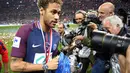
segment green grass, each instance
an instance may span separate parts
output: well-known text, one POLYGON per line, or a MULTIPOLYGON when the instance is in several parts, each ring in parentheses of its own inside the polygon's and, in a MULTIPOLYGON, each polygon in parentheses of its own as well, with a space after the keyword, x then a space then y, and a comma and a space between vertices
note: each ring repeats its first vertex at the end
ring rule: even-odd
POLYGON ((0 26, 0 33, 15 33, 20 26, 16 25, 18 26, 0 26))

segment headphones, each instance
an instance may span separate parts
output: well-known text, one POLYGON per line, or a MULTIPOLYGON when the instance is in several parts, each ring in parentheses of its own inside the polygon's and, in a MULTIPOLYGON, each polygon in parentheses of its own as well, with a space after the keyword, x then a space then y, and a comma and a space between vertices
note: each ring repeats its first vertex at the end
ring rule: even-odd
MULTIPOLYGON (((82 21, 85 21, 86 15, 87 13, 83 10, 79 10, 77 11, 76 11, 75 15, 80 13, 84 16, 84 20, 82 21)), ((73 23, 76 23, 75 17, 74 16, 73 23)))

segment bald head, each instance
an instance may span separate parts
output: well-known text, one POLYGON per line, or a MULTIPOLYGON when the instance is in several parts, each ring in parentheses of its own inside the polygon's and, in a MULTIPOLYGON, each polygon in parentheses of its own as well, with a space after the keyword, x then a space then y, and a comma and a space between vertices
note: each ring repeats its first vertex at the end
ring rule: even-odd
POLYGON ((103 8, 109 11, 110 12, 114 12, 115 8, 114 4, 113 4, 110 2, 106 2, 102 4, 99 8, 103 8))
POLYGON ((102 20, 106 18, 106 17, 114 15, 114 12, 115 8, 114 4, 113 4, 110 2, 107 2, 103 3, 103 4, 99 6, 98 11, 98 16, 101 22, 102 21, 104 21, 102 20))

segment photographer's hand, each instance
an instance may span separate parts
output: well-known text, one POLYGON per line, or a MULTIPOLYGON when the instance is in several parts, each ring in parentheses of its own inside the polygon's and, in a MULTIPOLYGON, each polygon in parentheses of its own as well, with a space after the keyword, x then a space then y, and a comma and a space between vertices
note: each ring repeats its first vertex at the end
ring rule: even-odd
POLYGON ((97 28, 98 28, 96 24, 92 22, 90 22, 87 26, 93 29, 93 30, 97 30, 97 28))
POLYGON ((77 36, 73 38, 76 40, 83 40, 84 38, 84 36, 80 35, 77 36))

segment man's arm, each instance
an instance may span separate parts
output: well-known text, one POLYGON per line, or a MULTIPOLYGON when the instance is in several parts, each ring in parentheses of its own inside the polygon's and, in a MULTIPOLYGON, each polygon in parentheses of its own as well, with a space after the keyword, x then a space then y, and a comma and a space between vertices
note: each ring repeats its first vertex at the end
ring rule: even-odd
POLYGON ((9 73, 8 70, 9 72, 8 63, 8 54, 7 49, 2 56, 3 63, 4 67, 4 73, 9 73))
POLYGON ((130 73, 130 45, 129 45, 126 52, 126 73, 130 73))
MULTIPOLYGON (((11 58, 11 62, 10 67, 12 71, 21 72, 26 72, 35 71, 39 71, 43 70, 43 65, 41 64, 34 64, 23 61, 23 59, 22 58, 12 57, 11 58)), ((53 70, 57 69, 58 65, 58 57, 57 57, 53 59, 49 62, 47 64, 49 70, 53 70)))
POLYGON ((4 73, 9 73, 8 67, 8 63, 4 63, 4 73))
POLYGON ((10 67, 12 71, 20 71, 27 72, 32 71, 36 71, 40 70, 38 71, 43 70, 42 66, 44 65, 40 64, 34 64, 26 62, 24 62, 22 58, 12 57, 11 58, 11 62, 10 67))
POLYGON ((4 51, 2 54, 2 59, 4 67, 4 73, 9 73, 8 70, 9 72, 8 64, 9 60, 8 59, 8 52, 9 51, 5 50, 4 51))

